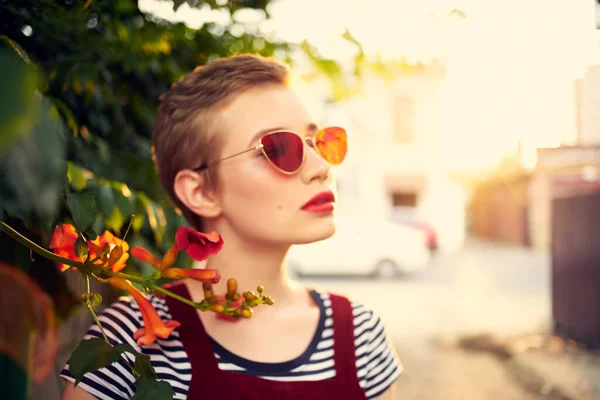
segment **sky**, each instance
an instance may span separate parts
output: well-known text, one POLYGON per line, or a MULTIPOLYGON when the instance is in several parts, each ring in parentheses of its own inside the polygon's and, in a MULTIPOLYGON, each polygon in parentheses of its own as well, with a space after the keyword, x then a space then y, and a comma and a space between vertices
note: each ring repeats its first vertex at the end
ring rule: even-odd
MULTIPOLYGON (((519 140, 530 150, 540 147, 553 147, 575 136, 575 121, 573 80, 584 76, 586 66, 599 62, 599 39, 595 26, 595 0, 587 0, 400 0, 274 0, 267 9, 272 18, 267 21, 262 11, 242 10, 233 17, 245 26, 236 27, 241 34, 246 29, 268 37, 294 42, 308 41, 326 57, 349 63, 357 49, 341 38, 346 28, 361 43, 367 56, 390 60, 402 58, 427 63, 437 56, 447 60, 447 74, 440 89, 441 103, 442 146, 455 158, 447 161, 475 167, 495 162, 507 151, 513 149, 519 140), (469 146, 477 151, 464 150, 469 146)), ((191 27, 198 28, 207 20, 225 24, 231 22, 228 13, 211 10, 207 7, 192 9, 185 4, 174 14, 171 1, 139 0, 140 9, 170 20, 183 21, 191 27)))

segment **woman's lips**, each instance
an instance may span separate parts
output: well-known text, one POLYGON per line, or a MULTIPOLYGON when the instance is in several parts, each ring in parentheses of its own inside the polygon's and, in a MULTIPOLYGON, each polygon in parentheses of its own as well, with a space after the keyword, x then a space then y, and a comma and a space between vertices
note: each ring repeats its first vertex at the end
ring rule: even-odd
POLYGON ((332 191, 324 191, 317 194, 304 204, 301 209, 305 211, 316 213, 324 213, 333 211, 334 207, 335 199, 334 195, 332 191))
POLYGON ((314 213, 325 213, 330 212, 334 210, 334 204, 333 202, 330 202, 326 203, 314 204, 303 207, 302 210, 314 213))

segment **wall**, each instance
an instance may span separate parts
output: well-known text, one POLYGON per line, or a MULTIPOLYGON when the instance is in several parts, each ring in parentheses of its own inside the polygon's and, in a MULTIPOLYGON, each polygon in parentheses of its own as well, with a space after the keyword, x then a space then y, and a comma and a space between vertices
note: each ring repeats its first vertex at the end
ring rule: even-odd
POLYGON ((462 246, 465 236, 465 214, 466 196, 464 188, 452 180, 447 169, 440 163, 439 124, 440 107, 438 95, 439 82, 443 77, 443 69, 439 66, 423 73, 410 74, 391 81, 373 75, 365 76, 363 83, 363 91, 360 95, 338 104, 326 104, 326 123, 343 125, 349 131, 349 149, 346 161, 336 169, 339 191, 339 213, 344 214, 356 214, 388 219, 392 216, 393 208, 392 199, 394 191, 418 192, 418 202, 416 211, 436 227, 441 250, 454 250, 462 246), (414 130, 411 141, 402 141, 396 133, 398 118, 402 118, 402 113, 394 106, 397 98, 410 99, 415 114, 406 117, 413 121, 414 130))
POLYGON ((528 245, 530 241, 528 218, 528 199, 529 179, 525 176, 513 178, 509 181, 490 183, 477 189, 474 193, 471 204, 472 226, 472 233, 478 237, 521 245, 528 245))

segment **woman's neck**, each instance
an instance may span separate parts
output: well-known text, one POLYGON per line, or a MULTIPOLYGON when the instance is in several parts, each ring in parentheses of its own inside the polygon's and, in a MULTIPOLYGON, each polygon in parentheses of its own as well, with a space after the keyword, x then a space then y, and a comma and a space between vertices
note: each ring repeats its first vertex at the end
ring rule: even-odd
MULTIPOLYGON (((213 287, 216 294, 226 294, 226 283, 229 278, 236 278, 238 285, 238 290, 240 294, 246 291, 252 291, 256 293, 256 288, 260 285, 264 286, 265 294, 270 296, 281 306, 295 302, 299 293, 305 291, 304 287, 289 278, 286 265, 286 256, 290 246, 284 245, 265 245, 249 244, 230 236, 219 253, 210 257, 206 262, 198 263, 193 267, 217 269, 221 272, 221 281, 213 287)), ((201 284, 189 282, 188 287, 194 291, 202 291, 201 284)))

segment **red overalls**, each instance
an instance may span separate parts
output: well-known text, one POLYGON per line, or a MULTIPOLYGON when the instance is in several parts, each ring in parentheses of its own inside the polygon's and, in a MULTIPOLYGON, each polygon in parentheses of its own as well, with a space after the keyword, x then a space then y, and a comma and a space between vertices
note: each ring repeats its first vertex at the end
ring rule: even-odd
MULTIPOLYGON (((334 344, 334 358, 336 375, 333 379, 321 381, 300 381, 290 382, 274 381, 230 371, 219 370, 209 338, 195 309, 167 296, 167 302, 172 318, 183 323, 177 330, 191 365, 192 377, 188 396, 189 400, 208 399, 231 400, 288 400, 299 399, 322 400, 334 400, 338 399, 351 400, 366 399, 365 391, 359 386, 356 366, 353 318, 351 304, 346 298, 331 294, 333 316, 334 344)), ((186 298, 191 298, 185 284, 178 284, 169 289, 186 298)))

